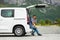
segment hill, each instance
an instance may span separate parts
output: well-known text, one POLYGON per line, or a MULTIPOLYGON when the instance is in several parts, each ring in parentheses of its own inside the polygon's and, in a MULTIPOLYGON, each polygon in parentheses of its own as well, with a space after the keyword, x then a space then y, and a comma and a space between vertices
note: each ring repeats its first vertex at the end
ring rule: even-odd
MULTIPOLYGON (((49 19, 53 21, 57 19, 60 19, 60 6, 55 5, 51 5, 50 3, 49 8, 31 8, 30 13, 31 17, 32 15, 36 15, 38 20, 38 23, 41 19, 44 20, 49 19)), ((30 1, 26 0, 25 3, 25 5, 21 5, 18 7, 25 7, 36 4, 42 4, 43 2, 39 0, 28 0, 30 1)), ((17 5, 10 4, 12 5, 6 4, 2 5, 1 3, 0 7, 7 7, 5 6, 12 7, 17 7, 17 5)))
MULTIPOLYGON (((50 3, 49 8, 36 8, 38 9, 34 8, 31 8, 30 13, 31 17, 32 15, 36 15, 38 19, 39 22, 41 19, 44 20, 49 19, 53 21, 57 19, 60 19, 60 6, 51 5, 50 3)), ((33 1, 29 0, 31 1, 26 1, 27 5, 38 4, 40 3, 41 5, 42 2, 38 0, 36 1, 37 0, 33 1)))

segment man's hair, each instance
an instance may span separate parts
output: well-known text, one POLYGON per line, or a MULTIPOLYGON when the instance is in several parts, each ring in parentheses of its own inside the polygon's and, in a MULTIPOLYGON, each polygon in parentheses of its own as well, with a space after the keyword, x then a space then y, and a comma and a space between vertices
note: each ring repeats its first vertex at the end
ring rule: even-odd
POLYGON ((33 15, 33 17, 35 16, 37 15, 33 15))

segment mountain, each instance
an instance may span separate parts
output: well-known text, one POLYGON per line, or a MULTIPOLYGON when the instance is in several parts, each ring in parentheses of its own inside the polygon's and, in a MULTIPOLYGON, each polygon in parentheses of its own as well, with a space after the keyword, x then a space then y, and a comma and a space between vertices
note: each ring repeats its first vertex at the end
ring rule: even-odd
MULTIPOLYGON (((32 8, 31 7, 30 12, 31 17, 32 15, 36 15, 38 20, 38 23, 42 18, 43 20, 50 19, 52 21, 57 20, 55 19, 60 19, 60 6, 52 5, 50 3, 49 8, 32 8)), ((27 6, 34 4, 38 4, 41 3, 42 4, 44 2, 37 0, 29 0, 31 1, 26 0, 27 6)))
POLYGON ((53 5, 59 5, 60 4, 60 0, 39 0, 42 1, 44 3, 49 3, 53 5))
MULTIPOLYGON (((49 5, 49 8, 31 8, 30 11, 30 16, 35 15, 37 16, 38 23, 41 19, 44 20, 49 19, 53 21, 57 19, 60 19, 60 1, 59 3, 60 0, 55 0, 53 1, 49 0, 51 1, 49 5), (53 2, 53 6, 52 4, 53 2), (52 3, 51 4, 51 2, 52 2, 52 3)), ((18 7, 25 7, 36 4, 43 4, 44 2, 44 0, 24 0, 26 1, 24 2, 25 4, 24 6, 23 4, 18 7)), ((6 4, 2 5, 3 6, 7 7, 5 6, 11 7, 9 6, 14 7, 16 6, 17 8, 17 5, 4 5, 6 4)), ((45 0, 46 1, 48 0, 45 0)), ((1 6, 1 5, 0 5, 0 6, 1 6)))
POLYGON ((4 3, 4 0, 0 0, 0 4, 4 3))

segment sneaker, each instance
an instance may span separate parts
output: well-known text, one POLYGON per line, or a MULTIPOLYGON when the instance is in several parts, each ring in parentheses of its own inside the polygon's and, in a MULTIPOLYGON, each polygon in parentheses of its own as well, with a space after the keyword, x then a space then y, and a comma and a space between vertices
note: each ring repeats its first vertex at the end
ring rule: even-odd
POLYGON ((35 36, 34 35, 33 32, 31 35, 35 36))
POLYGON ((38 34, 38 36, 42 36, 42 34, 38 34))

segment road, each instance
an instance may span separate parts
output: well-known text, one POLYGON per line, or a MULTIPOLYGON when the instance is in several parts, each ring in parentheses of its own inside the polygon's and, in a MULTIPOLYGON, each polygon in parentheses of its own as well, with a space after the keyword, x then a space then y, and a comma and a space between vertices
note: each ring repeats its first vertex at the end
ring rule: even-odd
POLYGON ((0 40, 60 40, 60 34, 44 34, 41 36, 33 36, 27 35, 22 37, 18 37, 11 35, 0 35, 0 40))
POLYGON ((52 25, 50 26, 38 26, 38 29, 41 34, 60 34, 60 26, 52 25))
POLYGON ((39 32, 43 35, 41 36, 36 36, 38 35, 33 36, 29 33, 22 37, 17 37, 13 35, 15 34, 0 34, 0 40, 60 40, 60 27, 56 26, 49 26, 51 27, 47 26, 39 26, 38 28, 39 32))

